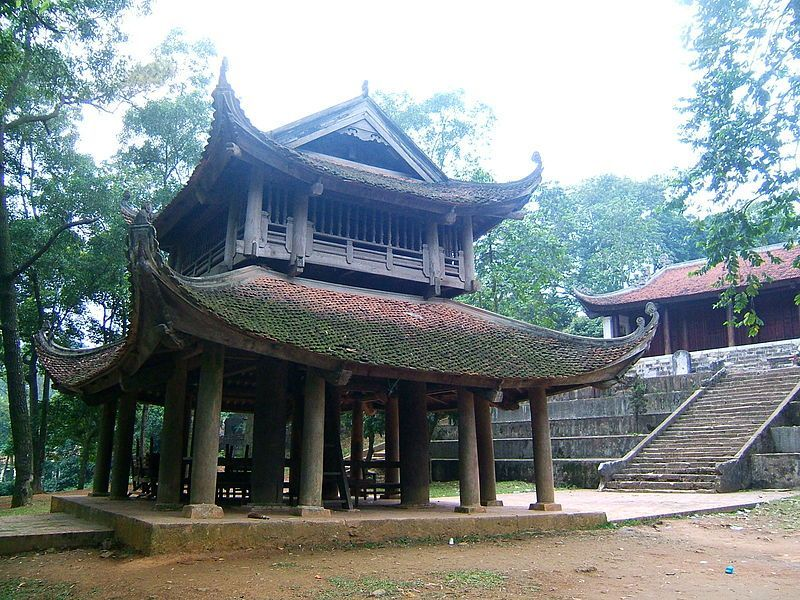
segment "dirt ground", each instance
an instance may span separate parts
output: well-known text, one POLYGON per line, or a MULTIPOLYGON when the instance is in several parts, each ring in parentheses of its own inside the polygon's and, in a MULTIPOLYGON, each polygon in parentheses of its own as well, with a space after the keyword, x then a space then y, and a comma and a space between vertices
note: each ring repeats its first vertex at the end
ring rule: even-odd
POLYGON ((798 598, 800 587, 800 496, 750 511, 613 527, 593 531, 464 542, 456 539, 455 544, 397 545, 332 550, 286 549, 272 553, 241 552, 210 556, 139 557, 117 549, 34 554, 0 558, 0 599, 36 598, 177 599, 367 598, 584 598, 737 598, 771 599, 798 598), (735 571, 726 575, 728 565, 735 571))

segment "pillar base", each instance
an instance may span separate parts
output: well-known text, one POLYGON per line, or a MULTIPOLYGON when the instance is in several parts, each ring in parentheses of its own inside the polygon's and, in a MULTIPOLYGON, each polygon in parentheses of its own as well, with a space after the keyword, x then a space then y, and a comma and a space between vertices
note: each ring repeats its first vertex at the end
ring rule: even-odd
POLYGON ((154 507, 154 510, 159 511, 171 511, 182 510, 185 504, 179 503, 161 503, 157 502, 154 507))
POLYGON ((315 506, 296 506, 294 507, 289 507, 290 509, 287 513, 295 516, 306 517, 328 517, 331 515, 331 511, 323 507, 315 506))
POLYGON ((480 502, 482 506, 487 507, 500 507, 504 506, 504 505, 502 500, 498 500, 494 499, 496 500, 489 500, 480 502))
POLYGON ((411 503, 405 503, 405 504, 401 502, 396 508, 407 509, 427 509, 433 506, 431 503, 421 503, 417 504, 411 503))
POLYGON ((558 503, 542 502, 537 502, 529 505, 529 510, 533 510, 551 512, 557 512, 562 510, 562 506, 558 503))
POLYGON ((486 513, 486 508, 482 506, 456 506, 453 512, 467 514, 482 513, 486 513))
POLYGON ((90 497, 109 497, 110 493, 106 491, 107 492, 91 492, 87 495, 90 497))
POLYGON ((183 507, 182 516, 186 518, 195 519, 220 519, 224 517, 223 509, 219 506, 214 504, 188 504, 183 507))

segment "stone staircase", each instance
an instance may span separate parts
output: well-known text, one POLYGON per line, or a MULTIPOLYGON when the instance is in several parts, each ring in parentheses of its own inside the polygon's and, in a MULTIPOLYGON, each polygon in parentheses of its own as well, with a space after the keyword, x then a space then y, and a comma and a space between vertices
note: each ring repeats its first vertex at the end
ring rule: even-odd
MULTIPOLYGON (((653 378, 645 381, 647 388, 646 396, 647 412, 637 416, 632 415, 629 399, 630 391, 620 386, 607 390, 582 389, 550 398, 549 411, 555 482, 560 486, 596 488, 600 482, 598 468, 602 463, 624 456, 653 430, 683 402, 709 373, 653 378)), ((531 426, 529 404, 524 404, 514 411, 493 411, 493 429, 496 475, 498 480, 533 480, 531 426)), ((450 481, 458 478, 458 455, 457 426, 440 424, 431 443, 432 477, 435 481, 450 481)))
POLYGON ((768 371, 727 374, 708 386, 676 416, 667 420, 667 425, 643 443, 643 447, 632 451, 633 456, 623 458, 622 464, 605 484, 604 489, 636 491, 717 491, 720 485, 720 465, 734 459, 800 381, 800 368, 792 367, 768 371))

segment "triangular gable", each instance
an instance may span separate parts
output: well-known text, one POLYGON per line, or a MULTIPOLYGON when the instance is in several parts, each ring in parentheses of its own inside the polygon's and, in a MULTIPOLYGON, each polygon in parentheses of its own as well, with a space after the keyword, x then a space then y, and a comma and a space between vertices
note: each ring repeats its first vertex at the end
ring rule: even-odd
POLYGON ((334 157, 431 182, 445 181, 447 177, 397 125, 368 97, 362 96, 327 109, 271 131, 269 135, 278 142, 290 148, 334 157))

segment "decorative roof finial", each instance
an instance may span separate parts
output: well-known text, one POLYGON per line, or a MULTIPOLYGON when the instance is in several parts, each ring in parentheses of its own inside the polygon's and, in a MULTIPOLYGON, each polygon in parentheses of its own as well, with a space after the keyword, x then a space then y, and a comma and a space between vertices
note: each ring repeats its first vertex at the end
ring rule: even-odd
POLYGON ((221 65, 220 70, 219 78, 217 88, 226 88, 230 87, 227 78, 227 73, 229 65, 227 57, 223 57, 221 65))
POLYGON ((369 84, 368 80, 364 80, 362 84, 362 97, 366 97, 365 98, 369 96, 369 84))

